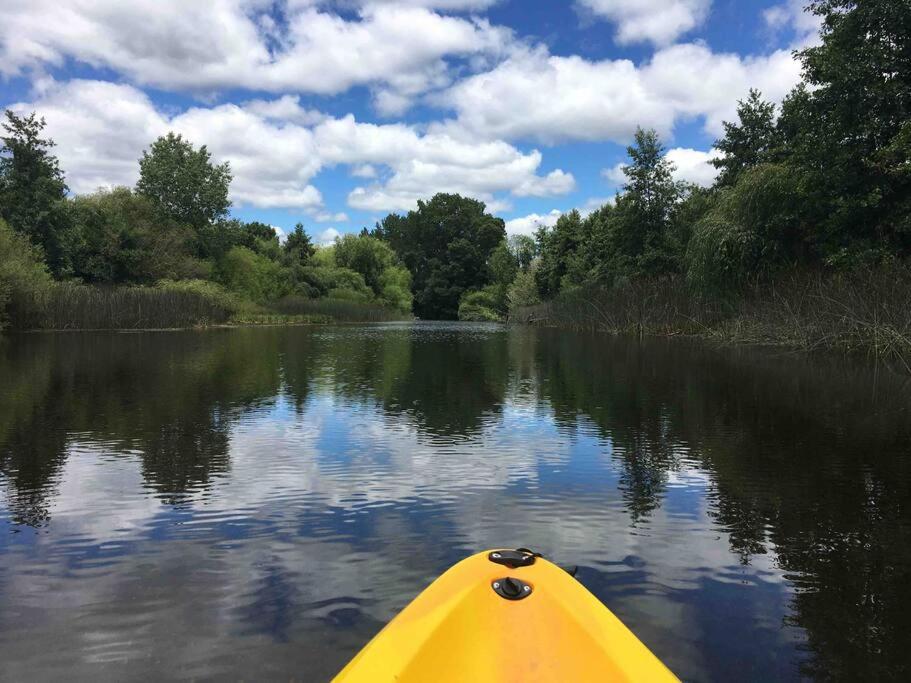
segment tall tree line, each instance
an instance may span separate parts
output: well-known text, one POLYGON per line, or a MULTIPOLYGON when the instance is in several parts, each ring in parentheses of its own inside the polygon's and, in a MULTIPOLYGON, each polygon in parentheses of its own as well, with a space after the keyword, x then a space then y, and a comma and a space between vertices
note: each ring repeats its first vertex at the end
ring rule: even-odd
POLYGON ((721 154, 713 163, 720 170, 715 185, 707 190, 673 180, 671 165, 655 132, 638 130, 625 167, 626 182, 614 202, 584 217, 577 212, 566 213, 553 228, 538 231, 539 260, 534 277, 538 296, 548 299, 565 289, 589 284, 610 285, 632 278, 683 275, 699 293, 724 293, 795 267, 850 268, 911 256, 911 4, 889 0, 815 0, 805 9, 821 17, 820 44, 795 53, 803 65, 803 80, 779 107, 764 100, 756 89, 737 105, 737 121, 724 123, 724 136, 714 144, 721 154))

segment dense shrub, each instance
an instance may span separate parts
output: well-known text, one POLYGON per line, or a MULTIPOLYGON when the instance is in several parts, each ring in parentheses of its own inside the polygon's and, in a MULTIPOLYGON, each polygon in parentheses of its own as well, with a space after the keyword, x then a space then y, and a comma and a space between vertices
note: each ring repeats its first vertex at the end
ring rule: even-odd
POLYGON ((277 299, 289 293, 289 283, 287 273, 279 264, 245 247, 233 247, 218 263, 218 278, 227 289, 259 302, 277 299))
POLYGON ((498 297, 493 288, 489 287, 482 290, 467 292, 462 296, 458 311, 459 320, 466 321, 499 321, 503 319, 503 315, 498 306, 498 297))
POLYGON ((111 284, 151 284, 163 278, 174 279, 201 277, 206 268, 191 254, 192 229, 162 216, 152 201, 125 188, 115 188, 77 197, 70 201, 70 211, 74 242, 71 257, 72 274, 88 283, 111 284))
POLYGON ((15 234, 4 221, 0 218, 0 330, 4 326, 8 318, 27 308, 34 301, 40 301, 51 286, 51 279, 38 249, 33 246, 27 237, 15 234))
POLYGON ((317 296, 329 296, 333 293, 346 292, 341 298, 366 302, 373 299, 373 293, 367 286, 362 275, 349 269, 344 268, 321 266, 307 266, 300 270, 301 279, 314 290, 317 296))

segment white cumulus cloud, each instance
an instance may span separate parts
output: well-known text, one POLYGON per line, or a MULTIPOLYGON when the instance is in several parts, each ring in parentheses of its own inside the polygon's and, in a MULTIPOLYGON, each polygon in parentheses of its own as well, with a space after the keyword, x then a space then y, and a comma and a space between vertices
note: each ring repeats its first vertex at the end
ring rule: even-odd
POLYGON ((171 115, 157 109, 147 95, 132 86, 99 81, 75 80, 64 83, 48 82, 34 100, 13 105, 19 111, 36 111, 48 120, 48 134, 58 142, 57 152, 73 192, 87 192, 102 186, 135 184, 141 152, 157 137, 172 129, 198 145, 207 145, 216 161, 230 161, 234 179, 231 189, 232 201, 241 206, 294 208, 310 212, 326 222, 344 222, 348 215, 323 209, 323 196, 311 182, 322 169, 340 164, 351 165, 356 174, 373 182, 353 190, 348 201, 352 207, 373 210, 407 209, 437 191, 461 192, 492 202, 496 192, 520 196, 552 196, 569 192, 576 184, 571 174, 558 169, 539 176, 542 154, 536 150, 526 153, 503 141, 469 142, 440 134, 423 133, 409 125, 362 123, 350 115, 340 118, 317 116, 285 98, 193 108, 171 115), (389 169, 380 181, 377 165, 389 169), (296 122, 303 119, 318 122, 307 126, 296 122), (280 119, 283 112, 290 120, 280 119))
POLYGON ((331 227, 323 230, 317 236, 317 241, 319 245, 326 246, 331 245, 341 234, 336 228, 331 227))
POLYGON ((666 156, 675 166, 674 176, 676 180, 681 180, 705 187, 712 186, 719 172, 717 168, 712 165, 711 161, 719 156, 717 150, 702 151, 688 148, 675 148, 668 151, 666 156))
POLYGON ((203 93, 232 88, 276 92, 336 94, 358 85, 381 87, 380 105, 401 110, 416 93, 447 83, 447 58, 497 54, 512 42, 511 31, 480 19, 442 15, 429 7, 460 9, 485 6, 490 2, 451 1, 396 3, 364 3, 353 16, 344 17, 314 3, 289 0, 211 0, 203 3, 172 0, 6 0, 0 23, 0 75, 21 75, 25 70, 61 66, 69 59, 95 67, 111 68, 138 84, 203 93), (285 17, 280 23, 272 17, 275 9, 285 17))
POLYGON ((506 228, 507 235, 520 235, 533 236, 539 227, 553 227, 564 212, 558 209, 553 209, 548 213, 543 215, 534 213, 524 216, 511 219, 505 222, 506 228))
POLYGON ((579 5, 594 15, 608 20, 616 25, 616 41, 622 45, 646 41, 660 45, 669 44, 685 33, 701 25, 708 15, 712 0, 577 0, 579 5))
POLYGON ((347 214, 343 212, 332 213, 326 212, 321 212, 314 217, 317 222, 325 223, 326 222, 338 222, 336 223, 348 222, 349 218, 347 214))
MULTIPOLYGON (((712 186, 719 172, 710 162, 721 154, 716 150, 703 151, 687 148, 673 148, 666 152, 665 157, 673 164, 674 168, 672 175, 675 180, 685 181, 704 187, 712 186)), ((601 173, 602 177, 616 189, 620 189, 628 181, 623 169, 629 162, 621 162, 611 167, 603 169, 601 173)))
POLYGON ((592 61, 576 56, 553 56, 544 48, 518 50, 490 71, 471 75, 435 97, 435 101, 456 111, 456 119, 435 126, 457 135, 508 139, 534 139, 549 145, 570 140, 628 142, 637 127, 652 128, 669 137, 677 121, 703 117, 707 132, 718 136, 722 131, 721 122, 735 117, 737 99, 745 97, 751 87, 759 88, 767 99, 777 101, 783 98, 800 79, 800 67, 789 50, 778 50, 766 55, 744 57, 733 53, 718 53, 702 43, 687 43, 661 49, 640 66, 626 59, 592 61))

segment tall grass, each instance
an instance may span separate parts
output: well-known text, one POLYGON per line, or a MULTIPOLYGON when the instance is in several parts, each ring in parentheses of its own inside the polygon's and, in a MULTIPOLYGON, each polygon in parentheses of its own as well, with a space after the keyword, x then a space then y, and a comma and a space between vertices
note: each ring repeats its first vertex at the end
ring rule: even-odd
POLYGON ((840 273, 798 272, 752 287, 729 299, 706 297, 693 293, 681 276, 639 281, 612 288, 577 289, 562 294, 550 302, 512 311, 512 321, 578 329, 650 335, 686 335, 703 336, 735 343, 772 344, 807 350, 830 349, 864 353, 891 362, 911 374, 911 264, 895 264, 840 273))
POLYGON ((229 300, 206 291, 192 288, 101 287, 57 283, 44 290, 33 293, 12 303, 10 315, 12 326, 19 329, 157 329, 193 327, 227 322, 234 310, 229 300))
POLYGON ((380 322, 410 319, 410 316, 397 310, 374 303, 367 303, 343 299, 330 298, 310 299, 298 296, 288 296, 276 302, 269 307, 274 310, 285 315, 306 316, 325 316, 337 322, 380 322))
POLYGON ((777 281, 773 285, 755 290, 739 305, 735 315, 718 328, 720 338, 736 342, 781 344, 802 349, 838 349, 850 352, 864 352, 876 357, 894 362, 911 374, 911 266, 906 264, 862 269, 847 273, 828 274, 814 273, 793 274, 777 281))
POLYGON ((694 296, 687 288, 685 281, 679 277, 664 277, 633 281, 610 288, 588 287, 563 292, 553 300, 537 305, 515 309, 511 314, 511 319, 517 322, 532 323, 583 330, 598 330, 616 333, 630 333, 654 335, 700 334, 717 324, 726 317, 726 307, 722 302, 694 296))

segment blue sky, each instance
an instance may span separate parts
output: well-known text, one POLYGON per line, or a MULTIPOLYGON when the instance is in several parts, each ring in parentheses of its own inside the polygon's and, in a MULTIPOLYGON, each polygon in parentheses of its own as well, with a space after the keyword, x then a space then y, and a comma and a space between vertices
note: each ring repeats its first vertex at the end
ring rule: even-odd
POLYGON ((0 105, 45 116, 72 191, 81 193, 105 186, 135 183, 140 152, 157 136, 174 129, 233 165, 233 214, 288 229, 300 220, 320 241, 370 225, 390 211, 403 212, 438 191, 460 192, 485 200, 513 232, 528 232, 573 207, 589 209, 612 197, 623 180, 618 168, 637 124, 660 131, 679 177, 706 185, 713 179, 712 144, 751 85, 778 102, 797 82, 800 71, 790 51, 815 39, 816 22, 798 0, 584 0, 557 2, 518 0, 217 0, 189 3, 184 0, 8 0, 0 28, 0 105))

